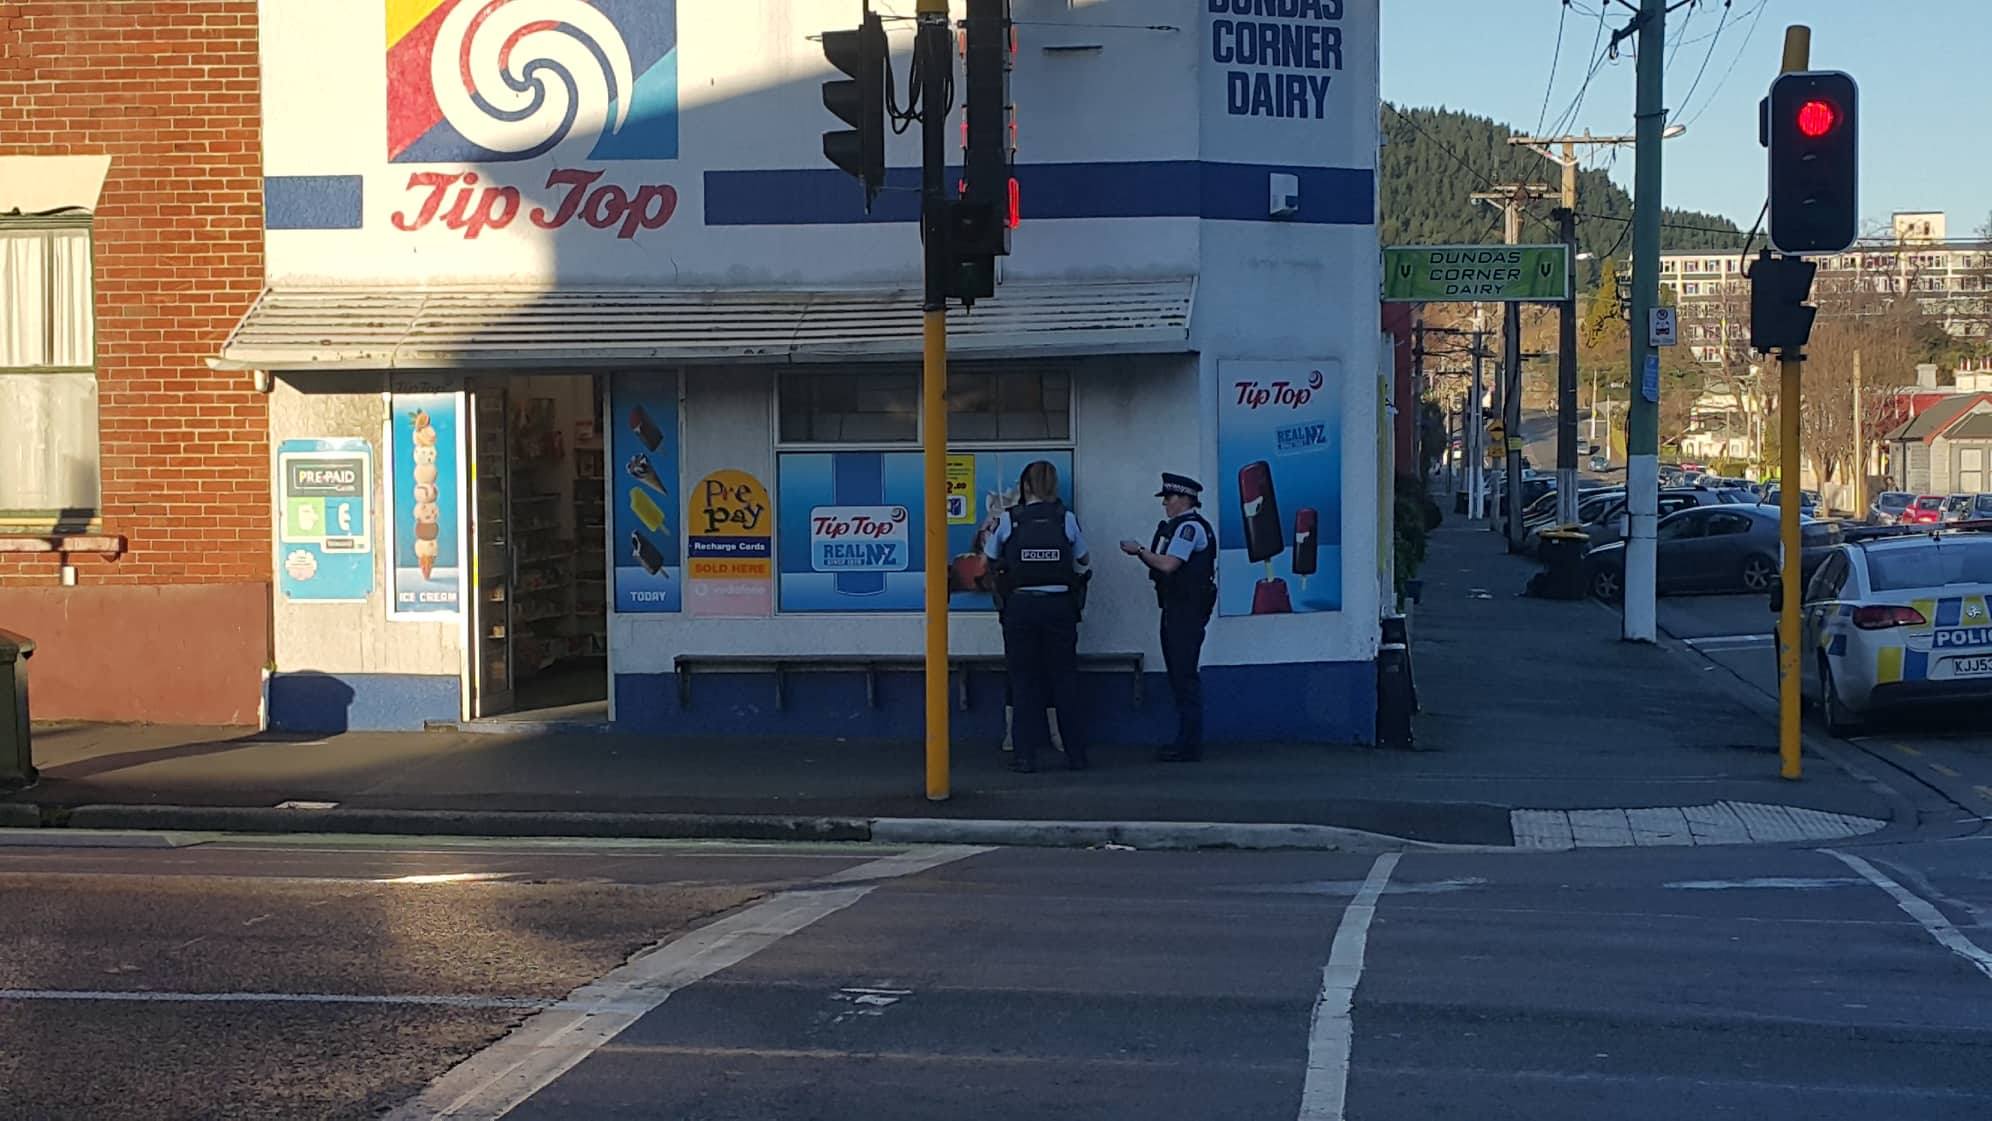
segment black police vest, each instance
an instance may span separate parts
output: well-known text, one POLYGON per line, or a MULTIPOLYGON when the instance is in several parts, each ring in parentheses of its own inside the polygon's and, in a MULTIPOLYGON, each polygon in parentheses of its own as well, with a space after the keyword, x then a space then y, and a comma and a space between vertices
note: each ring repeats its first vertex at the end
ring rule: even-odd
POLYGON ((1204 549, 1195 551, 1172 573, 1166 574, 1152 568, 1149 574, 1162 601, 1202 602, 1214 586, 1216 544, 1214 532, 1208 522, 1196 512, 1192 511, 1158 524, 1151 551, 1162 555, 1182 523, 1193 522, 1201 527, 1208 543, 1204 549))
POLYGON ((1066 509, 1056 500, 1023 504, 1010 510, 1011 531, 1002 548, 1003 569, 1000 583, 1005 594, 1020 588, 1071 588, 1077 579, 1073 547, 1066 533, 1066 509))

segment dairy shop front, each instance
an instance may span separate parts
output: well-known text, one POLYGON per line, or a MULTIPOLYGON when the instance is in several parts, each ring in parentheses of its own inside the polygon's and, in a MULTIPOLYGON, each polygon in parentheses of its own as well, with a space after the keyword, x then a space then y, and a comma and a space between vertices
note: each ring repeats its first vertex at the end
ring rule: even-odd
MULTIPOLYGON (((269 389, 276 551, 269 723, 292 730, 405 729, 475 720, 597 721, 659 735, 911 737, 921 728, 922 534, 918 195, 888 188, 868 215, 859 185, 821 158, 821 83, 834 76, 813 36, 857 23, 856 0, 389 0, 353 5, 264 4, 267 287, 214 362, 269 389)), ((1014 0, 1019 215, 995 297, 950 314, 947 538, 957 735, 965 744, 1002 735, 1001 639, 979 553, 985 516, 1011 503, 1024 465, 1048 459, 1093 545, 1095 575, 1080 638, 1089 726, 1132 741, 1162 740, 1173 726, 1146 570, 1110 546, 1154 532, 1161 471, 1198 477, 1218 536, 1220 598, 1203 654, 1211 740, 1372 740, 1379 609, 1379 446, 1388 358, 1377 328, 1377 3, 1234 4, 1229 0, 1014 0)), ((917 182, 917 140, 890 137, 891 184, 917 182)), ((904 83, 911 23, 890 22, 893 67, 904 83)))

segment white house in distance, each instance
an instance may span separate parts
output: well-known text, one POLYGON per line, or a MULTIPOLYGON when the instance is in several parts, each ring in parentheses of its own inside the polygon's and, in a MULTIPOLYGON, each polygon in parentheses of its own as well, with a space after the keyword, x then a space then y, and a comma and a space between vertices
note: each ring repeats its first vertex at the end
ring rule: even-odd
MULTIPOLYGON (((868 216, 859 186, 822 159, 822 31, 856 24, 852 0, 513 0, 381 0, 312 4, 263 4, 268 287, 214 362, 269 387, 280 530, 269 719, 283 728, 408 727, 534 712, 639 730, 704 735, 912 736, 920 726, 921 572, 918 285, 917 130, 890 140, 891 187, 868 216)), ((1231 10, 1212 0, 1015 0, 1014 96, 1021 219, 996 297, 952 318, 949 535, 960 736, 993 740, 1002 730, 1002 680, 980 663, 1002 646, 975 546, 981 519, 1010 500, 1024 464, 1052 460, 1087 531, 1097 572, 1081 636, 1092 725, 1103 736, 1159 741, 1171 726, 1148 580, 1112 543, 1154 532, 1159 471, 1198 476, 1219 535, 1221 602, 1203 654, 1213 740, 1371 740, 1380 606, 1379 443, 1377 0, 1231 10)), ((912 24, 887 22, 902 91, 912 24)))

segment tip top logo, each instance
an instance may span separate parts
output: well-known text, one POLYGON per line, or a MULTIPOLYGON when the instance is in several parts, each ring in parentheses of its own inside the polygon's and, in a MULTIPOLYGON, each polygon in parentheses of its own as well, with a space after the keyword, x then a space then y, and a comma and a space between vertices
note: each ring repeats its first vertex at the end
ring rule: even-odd
POLYGON ((678 158, 676 0, 387 0, 388 155, 396 163, 526 162, 555 152, 590 160, 658 160, 678 158))

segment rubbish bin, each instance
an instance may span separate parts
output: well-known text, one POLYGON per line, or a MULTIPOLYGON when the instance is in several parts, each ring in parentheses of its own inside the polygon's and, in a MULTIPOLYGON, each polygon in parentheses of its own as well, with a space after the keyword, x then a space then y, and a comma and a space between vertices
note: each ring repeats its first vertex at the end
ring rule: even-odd
POLYGON ((1539 554, 1546 568, 1540 583, 1540 594, 1547 598, 1564 599, 1581 599, 1585 593, 1585 557, 1590 544, 1589 536, 1582 531, 1571 529, 1555 529, 1541 533, 1539 554))
POLYGON ((35 781, 36 771, 32 764, 28 699, 28 660, 35 648, 33 640, 15 633, 0 629, 0 789, 25 786, 35 781))

